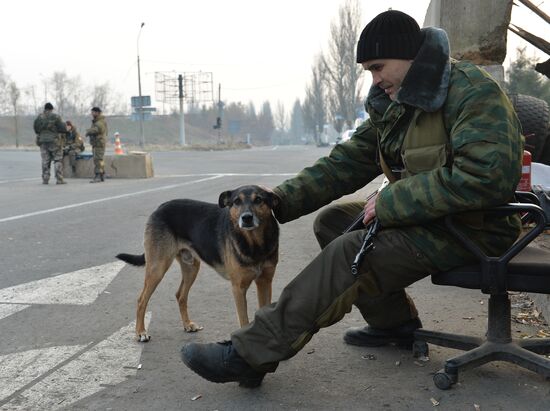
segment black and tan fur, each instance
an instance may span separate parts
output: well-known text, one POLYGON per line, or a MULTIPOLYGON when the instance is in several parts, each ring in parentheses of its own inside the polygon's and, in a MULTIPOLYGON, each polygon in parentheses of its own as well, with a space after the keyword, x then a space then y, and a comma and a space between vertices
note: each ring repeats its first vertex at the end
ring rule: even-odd
POLYGON ((118 254, 117 258, 134 265, 145 266, 144 287, 138 300, 137 309, 136 334, 139 341, 148 342, 150 338, 145 329, 144 318, 148 301, 175 258, 181 267, 182 279, 176 295, 185 332, 194 332, 202 328, 189 319, 187 304, 189 291, 198 273, 201 260, 210 266, 226 279, 230 280, 240 327, 248 324, 246 293, 252 281, 256 282, 259 307, 271 303, 271 285, 278 259, 278 247, 279 227, 271 211, 277 199, 273 194, 257 186, 243 186, 231 191, 220 193, 218 205, 189 199, 180 199, 169 201, 159 206, 147 220, 144 237, 144 255, 118 254))

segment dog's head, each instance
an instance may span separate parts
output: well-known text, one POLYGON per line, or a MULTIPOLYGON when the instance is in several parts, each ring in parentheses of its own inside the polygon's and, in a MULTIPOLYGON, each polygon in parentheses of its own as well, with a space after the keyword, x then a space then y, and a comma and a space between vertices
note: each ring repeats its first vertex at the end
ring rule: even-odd
POLYGON ((260 226, 263 221, 268 221, 272 216, 272 210, 278 203, 278 199, 275 194, 259 186, 253 185, 249 185, 240 187, 236 189, 222 192, 219 197, 219 205, 221 208, 230 207, 229 212, 234 223, 244 230, 252 230, 260 226))

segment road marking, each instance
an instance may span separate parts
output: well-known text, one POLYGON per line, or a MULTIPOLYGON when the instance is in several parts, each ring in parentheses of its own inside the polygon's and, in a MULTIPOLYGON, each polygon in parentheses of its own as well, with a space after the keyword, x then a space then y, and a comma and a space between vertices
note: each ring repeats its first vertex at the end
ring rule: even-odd
MULTIPOLYGON (((62 363, 86 346, 54 347, 48 350, 37 350, 0 357, 0 363, 4 364, 5 358, 10 356, 9 361, 13 366, 5 377, 6 381, 18 379, 14 383, 5 385, 0 383, 0 407, 12 410, 29 410, 40 409, 53 410, 63 408, 94 394, 109 385, 118 384, 137 374, 143 345, 135 341, 134 334, 135 320, 65 364, 62 363), (49 353, 53 357, 47 359, 49 364, 43 364, 49 353), (40 366, 40 372, 35 369, 40 366), (46 374, 44 377, 36 376, 46 374)), ((149 311, 145 317, 147 327, 152 316, 149 311)))
POLYGON ((214 175, 214 176, 188 182, 170 185, 124 194, 78 203, 29 213, 0 219, 0 223, 2 223, 36 216, 55 212, 83 206, 93 204, 124 198, 165 190, 168 190, 184 186, 212 180, 223 177, 219 174, 214 175))
POLYGON ((29 307, 31 305, 19 304, 4 304, 0 303, 0 320, 11 315, 23 310, 29 307))
POLYGON ((116 261, 111 263, 84 269, 39 280, 21 284, 11 287, 0 289, 0 303, 21 304, 64 304, 85 305, 93 303, 125 265, 123 261, 116 261))
POLYGON ((0 373, 0 401, 13 394, 44 374, 48 371, 77 353, 79 351, 83 349, 87 345, 76 345, 74 346, 59 346, 41 349, 37 349, 0 356, 0 362, 2 365, 2 373, 0 373))
POLYGON ((161 175, 154 176, 157 178, 174 178, 191 177, 214 176, 228 177, 241 176, 267 177, 291 177, 296 175, 298 173, 222 173, 224 174, 216 173, 208 173, 204 174, 181 174, 161 175))
POLYGON ((35 177, 31 178, 26 178, 10 180, 0 180, 0 184, 11 183, 17 182, 34 181, 39 181, 39 178, 35 177))

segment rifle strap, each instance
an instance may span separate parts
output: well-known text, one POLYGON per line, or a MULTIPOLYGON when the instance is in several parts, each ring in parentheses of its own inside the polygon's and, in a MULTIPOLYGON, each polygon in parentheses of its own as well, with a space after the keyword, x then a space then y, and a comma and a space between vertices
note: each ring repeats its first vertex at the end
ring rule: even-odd
POLYGON ((380 148, 380 145, 378 145, 378 151, 379 155, 380 165, 384 174, 388 179, 390 183, 394 183, 397 179, 385 161, 385 160, 380 148))

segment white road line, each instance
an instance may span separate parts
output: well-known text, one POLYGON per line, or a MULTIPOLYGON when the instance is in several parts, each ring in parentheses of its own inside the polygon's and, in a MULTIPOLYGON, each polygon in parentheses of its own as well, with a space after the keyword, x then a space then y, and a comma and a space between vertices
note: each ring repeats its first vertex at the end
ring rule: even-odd
POLYGON ((9 316, 25 309, 29 307, 31 305, 19 304, 4 304, 0 303, 0 320, 9 316))
POLYGON ((124 194, 89 201, 43 210, 20 215, 0 219, 0 223, 12 221, 35 216, 61 211, 82 206, 104 202, 122 198, 131 197, 158 191, 167 190, 184 186, 212 180, 223 177, 218 174, 214 176, 188 182, 170 185, 124 194))
POLYGON ((126 263, 117 261, 110 263, 80 270, 6 288, 0 290, 0 303, 25 304, 64 304, 85 305, 93 303, 97 298, 105 289, 126 263))
POLYGON ((39 181, 39 178, 35 177, 31 178, 27 178, 10 180, 0 180, 0 184, 12 183, 17 182, 34 181, 39 181))
POLYGON ((207 173, 205 174, 182 174, 160 175, 156 175, 155 178, 174 178, 191 177, 214 176, 228 177, 241 176, 268 177, 277 176, 284 177, 289 177, 294 176, 298 173, 222 173, 224 174, 216 173, 207 173))
MULTIPOLYGON (((13 398, 4 406, 9 410, 53 410, 66 407, 105 388, 105 386, 121 383, 129 377, 136 376, 143 346, 144 345, 135 341, 134 334, 135 322, 132 322, 85 352, 73 360, 59 368, 13 398)), ((149 323, 151 315, 147 313, 145 323, 149 323)), ((29 372, 22 369, 22 373, 29 372)))
POLYGON ((74 346, 58 346, 47 348, 37 349, 0 356, 0 362, 2 365, 2 371, 0 374, 0 401, 11 395, 59 364, 68 359, 82 349, 87 345, 76 345, 74 346))

